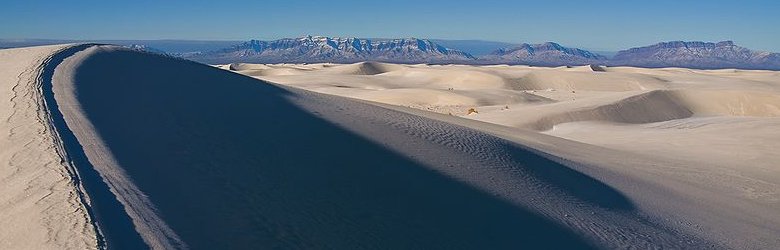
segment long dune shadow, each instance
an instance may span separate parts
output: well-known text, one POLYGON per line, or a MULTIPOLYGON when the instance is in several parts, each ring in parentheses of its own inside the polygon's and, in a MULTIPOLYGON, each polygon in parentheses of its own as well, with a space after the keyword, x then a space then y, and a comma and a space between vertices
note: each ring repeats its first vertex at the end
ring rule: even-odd
POLYGON ((503 145, 512 161, 522 163, 523 170, 555 188, 559 189, 563 192, 582 200, 596 205, 600 207, 618 211, 633 211, 637 208, 627 197, 613 188, 602 182, 575 170, 561 163, 567 160, 561 159, 554 161, 557 157, 535 149, 520 145, 510 143, 503 145))
POLYGON ((86 114, 121 166, 156 206, 160 215, 188 246, 194 249, 236 249, 259 248, 296 249, 326 248, 441 249, 590 248, 591 244, 572 232, 547 219, 435 172, 407 158, 300 109, 289 101, 287 90, 251 78, 186 61, 142 53, 121 50, 98 53, 89 57, 78 68, 75 77, 77 97, 86 114))
MULTIPOLYGON (((139 233, 135 230, 130 218, 125 212, 122 205, 111 191, 100 175, 91 164, 74 134, 68 127, 55 99, 52 85, 56 67, 66 59, 78 52, 95 45, 93 44, 84 44, 65 48, 52 55, 42 68, 41 77, 41 88, 46 107, 49 114, 52 125, 56 130, 64 146, 66 161, 71 163, 77 173, 71 173, 71 179, 76 186, 82 185, 89 198, 89 204, 84 204, 87 215, 93 223, 97 221, 100 230, 96 232, 98 247, 122 248, 127 249, 142 249, 146 246, 139 233)), ((86 200, 85 195, 78 189, 76 193, 82 201, 86 200)))

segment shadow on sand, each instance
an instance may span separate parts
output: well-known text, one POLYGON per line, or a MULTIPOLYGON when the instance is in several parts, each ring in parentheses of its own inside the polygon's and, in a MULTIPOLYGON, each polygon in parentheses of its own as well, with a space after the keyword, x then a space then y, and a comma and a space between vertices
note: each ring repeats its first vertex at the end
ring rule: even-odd
MULTIPOLYGON (((120 164, 155 205, 160 215, 188 246, 195 249, 296 248, 375 249, 495 249, 536 248, 556 249, 589 248, 591 243, 556 223, 433 171, 405 157, 310 114, 289 102, 290 92, 258 80, 191 62, 137 52, 120 50, 98 53, 86 59, 75 75, 77 97, 85 112, 120 164)), ((518 153, 512 157, 520 160, 531 157, 535 164, 563 166, 530 153, 518 153)), ((582 174, 573 182, 605 185, 582 174)), ((558 172, 536 171, 547 179, 555 179, 558 172)))
MULTIPOLYGON (((71 173, 71 179, 76 186, 81 185, 89 197, 89 204, 85 204, 86 212, 92 222, 101 229, 97 233, 97 243, 99 248, 106 248, 109 241, 111 247, 120 246, 124 249, 142 249, 147 246, 135 229, 130 218, 126 213, 122 205, 111 191, 100 175, 91 164, 74 134, 68 127, 54 97, 52 82, 56 67, 66 59, 78 52, 95 45, 93 44, 83 44, 66 48, 52 55, 43 66, 41 73, 41 89, 51 124, 56 130, 64 146, 66 160, 72 165, 77 173, 71 173)), ((81 191, 77 189, 77 194, 82 201, 86 199, 81 191)))

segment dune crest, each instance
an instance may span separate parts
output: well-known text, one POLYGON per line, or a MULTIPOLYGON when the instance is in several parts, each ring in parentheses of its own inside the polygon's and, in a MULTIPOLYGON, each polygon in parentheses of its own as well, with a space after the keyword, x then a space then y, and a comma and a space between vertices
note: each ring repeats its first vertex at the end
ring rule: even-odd
POLYGON ((100 232, 91 213, 89 204, 90 198, 76 178, 77 174, 64 151, 57 131, 48 122, 41 82, 45 75, 45 66, 57 53, 71 45, 48 46, 0 50, 0 118, 4 122, 0 122, 0 249, 96 249, 102 246, 100 232))

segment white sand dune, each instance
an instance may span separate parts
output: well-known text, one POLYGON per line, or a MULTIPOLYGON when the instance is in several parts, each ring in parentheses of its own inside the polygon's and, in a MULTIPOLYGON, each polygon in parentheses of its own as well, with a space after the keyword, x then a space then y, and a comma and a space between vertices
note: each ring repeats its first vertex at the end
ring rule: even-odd
POLYGON ((511 89, 522 90, 545 90, 552 89, 569 92, 574 91, 624 91, 641 90, 658 88, 664 85, 663 81, 659 79, 647 76, 628 75, 619 73, 609 74, 594 72, 585 72, 570 70, 539 69, 516 78, 509 78, 508 81, 511 89), (562 75, 561 71, 565 72, 562 75))
POLYGON ((378 63, 293 65, 232 64, 212 67, 178 59, 103 45, 81 45, 2 50, 3 75, 9 83, 2 112, 9 118, 0 127, 9 134, 1 140, 3 163, 0 220, 21 230, 0 229, 0 247, 17 248, 213 248, 472 248, 772 248, 780 246, 779 202, 780 156, 772 150, 778 143, 778 82, 775 71, 697 71, 684 69, 592 68, 539 68, 522 66, 400 65, 378 63))
POLYGON ((98 246, 97 232, 90 214, 84 204, 88 198, 83 193, 83 189, 73 178, 74 172, 73 167, 63 153, 57 133, 48 123, 40 83, 46 62, 52 59, 52 54, 68 46, 45 46, 25 48, 0 50, 0 121, 0 249, 92 249, 98 246))
POLYGON ((780 136, 776 129, 780 114, 780 73, 772 71, 728 70, 695 70, 679 68, 648 69, 625 67, 572 67, 544 68, 521 66, 408 65, 405 69, 359 78, 329 75, 314 70, 294 75, 258 78, 294 87, 392 105, 387 107, 430 117, 434 114, 414 110, 431 111, 444 114, 439 119, 491 133, 579 163, 597 166, 596 170, 589 168, 579 170, 599 178, 624 193, 647 213, 670 222, 673 226, 733 248, 774 248, 780 245, 780 219, 775 211, 780 211, 780 171, 776 167, 780 160, 780 136), (614 171, 620 173, 613 179, 589 171, 614 171), (538 132, 566 139, 559 142, 542 136, 538 132), (459 116, 488 123, 463 121, 459 116), (636 179, 626 184, 627 175, 636 179), (469 108, 479 112, 470 114, 469 108))
MULTIPOLYGON (((617 191, 597 180, 569 168, 562 160, 500 138, 460 126, 342 98, 277 86, 194 63, 107 46, 94 46, 77 53, 58 66, 53 83, 54 96, 68 128, 73 132, 89 161, 121 203, 143 241, 156 248, 183 247, 229 248, 254 245, 302 248, 309 246, 347 247, 436 248, 467 247, 609 247, 630 246, 701 247, 713 244, 645 217, 617 191), (174 75, 166 72, 190 72, 174 75)), ((107 243, 126 241, 106 222, 107 243)))
POLYGON ((343 75, 375 75, 403 69, 405 67, 401 65, 384 63, 374 62, 362 62, 358 63, 344 65, 339 65, 327 68, 322 70, 323 73, 327 73, 343 75))
POLYGON ((738 116, 761 117, 780 117, 780 93, 770 93, 758 91, 720 90, 655 90, 620 100, 616 102, 591 108, 583 109, 541 117, 538 121, 525 127, 540 130, 547 130, 558 124, 579 121, 601 121, 636 124, 660 122, 697 116, 738 116))

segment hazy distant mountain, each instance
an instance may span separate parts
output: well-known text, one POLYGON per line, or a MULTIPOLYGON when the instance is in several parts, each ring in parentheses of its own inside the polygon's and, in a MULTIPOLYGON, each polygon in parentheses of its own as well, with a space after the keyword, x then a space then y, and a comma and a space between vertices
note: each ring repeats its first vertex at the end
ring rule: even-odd
POLYGON ((38 46, 58 44, 72 43, 72 40, 66 40, 44 39, 0 39, 0 49, 15 48, 23 47, 38 46))
POLYGON ((146 45, 138 44, 131 44, 131 45, 124 46, 126 47, 135 50, 148 52, 166 55, 168 55, 168 53, 162 50, 151 47, 146 45))
POLYGON ((480 57, 478 61, 485 63, 527 64, 527 65, 550 66, 575 65, 596 64, 601 64, 606 62, 607 58, 601 55, 593 53, 589 51, 576 48, 568 48, 552 42, 548 42, 541 44, 522 44, 516 47, 506 48, 496 50, 488 55, 480 57))
POLYGON ((167 54, 173 55, 199 53, 216 50, 235 45, 241 43, 241 41, 213 41, 191 40, 73 40, 51 39, 0 39, 0 48, 13 48, 35 46, 74 43, 97 43, 112 44, 124 46, 141 45, 163 51, 167 54))
POLYGON ((432 42, 439 44, 446 47, 462 51, 470 54, 477 57, 486 55, 498 49, 512 47, 516 45, 512 43, 490 41, 478 40, 453 40, 435 39, 431 39, 432 42))
POLYGON ((768 52, 754 51, 736 45, 731 41, 724 41, 715 43, 694 41, 694 42, 673 41, 660 43, 649 46, 629 49, 618 52, 612 59, 609 64, 614 65, 645 67, 679 67, 708 69, 727 68, 750 69, 780 69, 780 54, 768 52))
POLYGON ((250 62, 259 63, 280 63, 284 62, 299 63, 331 62, 346 63, 365 61, 376 61, 402 63, 433 63, 466 62, 476 59, 471 55, 464 52, 444 47, 428 40, 412 38, 400 39, 378 40, 355 38, 335 38, 320 36, 308 36, 299 38, 289 38, 271 41, 252 40, 229 48, 190 56, 189 59, 211 63, 250 62))
POLYGON ((94 42, 122 45, 134 45, 132 44, 142 45, 160 50, 172 55, 175 55, 189 53, 199 53, 221 49, 241 43, 243 41, 218 41, 196 40, 99 40, 94 42))
POLYGON ((615 56, 618 52, 618 51, 601 50, 597 50, 584 48, 584 49, 596 54, 598 54, 604 56, 608 59, 610 59, 615 56))

